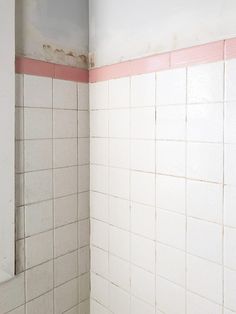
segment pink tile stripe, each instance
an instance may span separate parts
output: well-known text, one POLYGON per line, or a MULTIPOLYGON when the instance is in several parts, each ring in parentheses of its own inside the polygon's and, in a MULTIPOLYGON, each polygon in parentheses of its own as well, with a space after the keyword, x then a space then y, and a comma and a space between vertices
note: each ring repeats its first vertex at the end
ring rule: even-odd
POLYGON ((55 78, 72 81, 81 82, 85 82, 85 83, 89 81, 89 72, 88 70, 70 66, 66 66, 47 62, 28 58, 24 57, 16 57, 15 65, 16 73, 26 74, 38 76, 48 77, 55 78))
POLYGON ((236 58, 236 38, 223 40, 192 47, 156 55, 110 65, 92 69, 89 72, 89 80, 91 83, 101 81, 122 77, 147 73, 154 72, 171 68, 182 67, 199 64, 220 61, 226 59, 236 58))
POLYGON ((80 82, 95 82, 141 74, 148 73, 179 67, 184 67, 192 65, 218 61, 226 59, 236 58, 236 38, 232 38, 197 46, 174 51, 141 58, 96 68, 89 70, 68 66, 56 64, 24 57, 16 57, 16 72, 21 73, 55 78, 80 82))

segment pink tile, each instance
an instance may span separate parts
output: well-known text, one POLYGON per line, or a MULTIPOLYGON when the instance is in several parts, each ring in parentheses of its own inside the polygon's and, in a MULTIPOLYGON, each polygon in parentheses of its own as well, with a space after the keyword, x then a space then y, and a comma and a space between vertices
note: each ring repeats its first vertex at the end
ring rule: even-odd
POLYGON ((133 60, 131 62, 131 75, 135 75, 153 72, 161 70, 168 69, 170 66, 170 56, 169 52, 164 54, 156 55, 139 59, 133 60))
POLYGON ((215 42, 198 46, 171 52, 171 67, 190 66, 188 65, 210 62, 215 62, 221 60, 223 60, 224 56, 224 41, 217 41, 219 42, 215 42))
POLYGON ((38 60, 36 60, 24 57, 16 57, 15 65, 16 71, 16 73, 28 74, 32 75, 48 77, 53 77, 54 75, 54 64, 38 60))
POLYGON ((55 67, 55 73, 54 77, 58 79, 81 82, 88 82, 89 78, 89 74, 88 70, 74 67, 56 64, 55 67))
POLYGON ((236 38, 231 38, 233 39, 229 39, 225 40, 225 59, 227 59, 236 58, 236 38))
POLYGON ((123 62, 111 65, 105 66, 98 68, 91 69, 89 72, 89 78, 90 82, 104 81, 106 80, 118 78, 122 77, 129 76, 131 71, 130 70, 130 61, 126 62, 123 62))

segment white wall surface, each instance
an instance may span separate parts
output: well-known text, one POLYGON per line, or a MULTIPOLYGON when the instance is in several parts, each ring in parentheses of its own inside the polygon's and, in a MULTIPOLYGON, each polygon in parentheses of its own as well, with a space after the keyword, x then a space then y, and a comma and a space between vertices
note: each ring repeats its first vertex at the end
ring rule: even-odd
POLYGON ((15 246, 14 233, 15 229, 14 220, 14 196, 15 192, 14 169, 14 132, 15 128, 14 109, 15 108, 14 101, 14 84, 15 80, 14 67, 15 52, 14 33, 14 11, 15 1, 13 0, 6 1, 0 0, 0 19, 1 23, 0 34, 0 282, 8 279, 14 276, 15 262, 14 258, 15 246))
POLYGON ((71 0, 67 1, 63 0, 16 0, 16 54, 49 61, 59 63, 75 65, 85 67, 87 66, 86 59, 88 48, 88 0, 71 0))
POLYGON ((114 0, 90 0, 90 49, 92 61, 97 66, 114 63, 129 59, 191 46, 236 36, 236 20, 235 16, 236 8, 236 0, 128 0, 130 1, 122 0, 118 1, 114 0))

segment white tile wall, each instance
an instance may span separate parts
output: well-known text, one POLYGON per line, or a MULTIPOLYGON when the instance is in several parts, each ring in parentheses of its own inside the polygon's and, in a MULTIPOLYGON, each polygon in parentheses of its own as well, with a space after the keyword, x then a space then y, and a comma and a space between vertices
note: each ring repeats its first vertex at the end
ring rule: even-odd
POLYGON ((236 153, 236 95, 234 86, 236 81, 236 61, 232 60, 225 62, 218 62, 140 75, 91 84, 90 94, 91 100, 91 213, 92 220, 91 239, 91 273, 100 276, 108 294, 105 299, 97 299, 92 294, 91 303, 91 313, 154 314, 232 314, 236 312, 235 296, 236 292, 236 257, 235 253, 236 229, 236 169, 235 165, 236 153))
POLYGON ((89 314, 89 273, 90 269, 89 252, 89 117, 88 84, 84 84, 27 75, 17 75, 16 102, 16 176, 17 180, 16 193, 17 197, 16 220, 16 270, 18 274, 14 279, 0 286, 0 313, 25 314, 60 314, 64 313, 75 314, 89 314))

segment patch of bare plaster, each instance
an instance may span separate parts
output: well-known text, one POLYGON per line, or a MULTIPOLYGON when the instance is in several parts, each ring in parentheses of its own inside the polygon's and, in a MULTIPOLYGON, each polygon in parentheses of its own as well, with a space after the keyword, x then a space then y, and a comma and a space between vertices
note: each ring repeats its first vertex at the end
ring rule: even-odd
POLYGON ((74 51, 71 50, 67 51, 66 50, 62 48, 54 47, 53 45, 47 44, 43 44, 42 48, 43 50, 44 58, 48 61, 54 60, 53 61, 53 62, 61 64, 66 64, 70 65, 84 68, 88 68, 88 58, 87 54, 79 54, 74 51))

